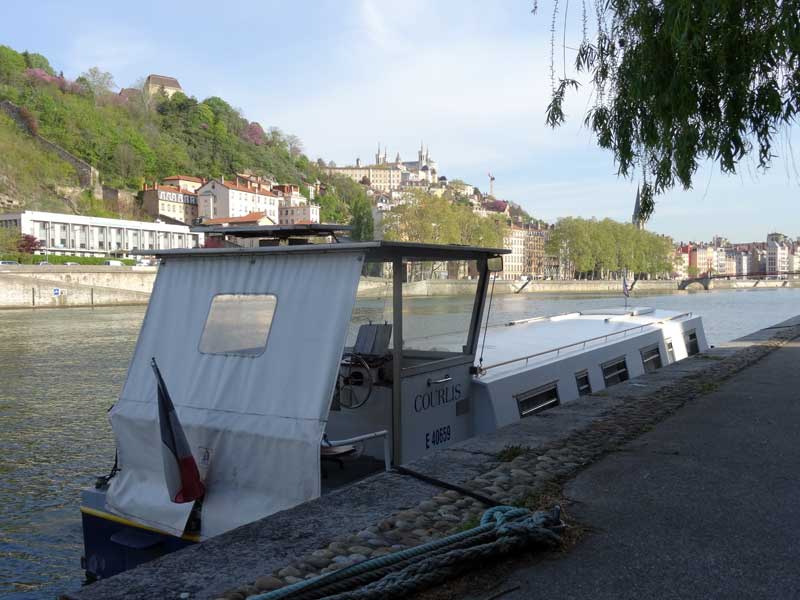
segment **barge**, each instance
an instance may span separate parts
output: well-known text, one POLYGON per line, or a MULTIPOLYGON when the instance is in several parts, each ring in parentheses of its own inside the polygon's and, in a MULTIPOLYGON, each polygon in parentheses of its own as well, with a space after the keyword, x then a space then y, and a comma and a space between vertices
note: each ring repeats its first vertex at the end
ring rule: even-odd
MULTIPOLYGON (((103 578, 309 500, 375 472, 408 463, 431 452, 656 369, 708 348, 699 316, 645 308, 613 309, 522 320, 490 327, 486 307, 491 282, 507 250, 383 241, 316 243, 295 240, 289 244, 158 251, 161 264, 124 386, 110 416, 118 451, 113 470, 83 492, 84 568, 90 579, 103 578), (443 331, 414 337, 403 293, 403 282, 418 271, 446 273, 449 278, 470 280, 475 289, 469 312, 441 316, 443 331), (175 500, 167 480, 174 475, 165 459, 163 398, 152 369, 156 359, 171 400, 173 424, 180 429, 203 491, 202 497, 175 500), (366 321, 355 303, 360 275, 377 270, 392 278, 392 296, 385 303, 382 322, 366 321)), ((236 235, 264 238, 270 228, 241 228, 236 235)))

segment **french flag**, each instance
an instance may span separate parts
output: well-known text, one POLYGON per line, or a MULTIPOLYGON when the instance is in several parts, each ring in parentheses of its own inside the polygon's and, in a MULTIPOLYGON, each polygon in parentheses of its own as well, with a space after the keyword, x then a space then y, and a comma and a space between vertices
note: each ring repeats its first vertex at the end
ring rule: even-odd
POLYGON ((194 501, 203 497, 205 493, 205 488, 200 478, 199 471, 183 430, 179 421, 173 404, 166 386, 154 357, 150 361, 157 380, 159 421, 162 445, 162 453, 166 483, 171 500, 176 503, 185 503, 194 501))

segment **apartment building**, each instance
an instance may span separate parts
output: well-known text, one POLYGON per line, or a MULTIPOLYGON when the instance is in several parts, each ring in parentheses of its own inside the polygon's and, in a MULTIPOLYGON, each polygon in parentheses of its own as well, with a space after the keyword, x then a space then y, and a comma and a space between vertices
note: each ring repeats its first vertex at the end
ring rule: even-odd
POLYGON ((31 235, 43 243, 42 251, 58 255, 89 256, 126 256, 130 251, 200 247, 204 242, 203 234, 191 233, 188 226, 154 222, 147 222, 35 211, 0 214, 0 227, 13 228, 23 235, 31 235))
POLYGON ((526 272, 527 263, 525 254, 526 240, 526 228, 516 225, 512 225, 508 229, 506 235, 503 240, 503 247, 512 251, 508 254, 503 256, 503 270, 499 278, 506 280, 519 280, 526 272))
POLYGON ((196 193, 199 188, 206 182, 206 179, 184 175, 176 175, 172 176, 166 177, 161 180, 161 184, 180 188, 186 190, 191 193, 196 193))
POLYGON ((198 201, 197 194, 190 190, 176 186, 168 185, 154 184, 151 186, 145 185, 142 195, 142 206, 146 213, 154 218, 164 216, 190 225, 198 216, 198 201))
POLYGON ((244 185, 221 178, 209 180, 198 188, 197 192, 198 202, 198 217, 206 219, 211 219, 227 217, 239 217, 254 213, 264 213, 275 224, 279 224, 279 206, 281 196, 271 190, 268 184, 252 184, 244 185))

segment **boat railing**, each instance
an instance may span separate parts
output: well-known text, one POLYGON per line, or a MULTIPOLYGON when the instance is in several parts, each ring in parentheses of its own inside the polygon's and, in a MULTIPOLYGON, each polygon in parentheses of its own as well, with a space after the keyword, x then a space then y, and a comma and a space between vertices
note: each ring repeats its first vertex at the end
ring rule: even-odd
POLYGON ((528 355, 496 363, 479 368, 478 375, 480 376, 486 374, 489 370, 524 361, 526 367, 530 360, 553 354, 557 357, 561 352, 576 349, 585 349, 587 345, 596 342, 606 343, 612 338, 620 336, 624 338, 629 334, 635 332, 642 332, 647 328, 662 324, 666 322, 687 318, 691 318, 693 312, 687 312, 657 321, 650 322, 626 329, 591 338, 528 355))
POLYGON ((391 470, 391 456, 389 436, 387 429, 340 440, 328 440, 326 436, 321 444, 326 447, 337 447, 346 446, 376 438, 383 437, 384 457, 384 464, 386 472, 391 470))

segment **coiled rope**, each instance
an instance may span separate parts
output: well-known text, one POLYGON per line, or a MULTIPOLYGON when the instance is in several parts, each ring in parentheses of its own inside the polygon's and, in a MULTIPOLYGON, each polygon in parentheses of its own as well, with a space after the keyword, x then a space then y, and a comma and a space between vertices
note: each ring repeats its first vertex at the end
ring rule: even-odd
POLYGON ((551 548, 558 545, 563 524, 560 518, 560 508, 532 513, 526 509, 507 506, 489 508, 483 515, 479 526, 447 537, 394 553, 360 562, 337 571, 266 593, 250 596, 247 600, 364 600, 401 597, 443 581, 469 569, 472 564, 528 547, 551 548))

